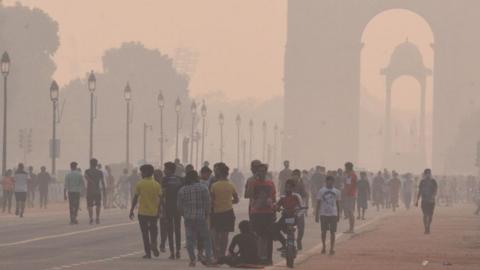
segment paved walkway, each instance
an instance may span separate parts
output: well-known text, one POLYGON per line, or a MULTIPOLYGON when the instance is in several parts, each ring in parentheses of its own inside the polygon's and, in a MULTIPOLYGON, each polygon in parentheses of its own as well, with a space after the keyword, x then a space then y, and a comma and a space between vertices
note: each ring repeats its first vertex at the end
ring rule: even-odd
POLYGON ((321 255, 316 252, 297 265, 296 269, 323 269, 334 270, 338 269, 377 270, 450 269, 480 269, 480 217, 473 215, 473 207, 469 205, 462 205, 451 208, 437 208, 432 225, 432 233, 424 236, 420 210, 416 208, 408 211, 402 211, 394 215, 390 215, 369 224, 353 235, 342 235, 336 249, 336 256, 321 255))

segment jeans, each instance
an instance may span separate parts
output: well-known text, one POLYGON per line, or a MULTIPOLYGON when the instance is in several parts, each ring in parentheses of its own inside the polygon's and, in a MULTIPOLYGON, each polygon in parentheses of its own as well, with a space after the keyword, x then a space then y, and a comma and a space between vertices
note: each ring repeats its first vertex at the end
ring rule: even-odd
POLYGON ((191 261, 194 261, 196 259, 195 254, 195 248, 197 244, 197 241, 201 241, 203 245, 207 259, 210 259, 212 255, 211 240, 207 223, 206 219, 190 219, 188 218, 184 220, 186 238, 187 250, 191 261))
POLYGON ((13 191, 8 191, 4 190, 3 193, 3 210, 1 211, 5 212, 7 208, 8 209, 8 213, 12 212, 11 211, 11 207, 13 194, 13 191))
POLYGON ((158 217, 154 216, 150 216, 138 215, 138 218, 142 235, 145 253, 146 255, 151 256, 151 250, 153 249, 157 249, 157 238, 158 232, 157 223, 158 217))
POLYGON ((70 213, 70 218, 71 222, 73 222, 77 220, 77 216, 79 208, 80 200, 80 192, 68 192, 68 196, 70 213))
POLYGON ((160 217, 159 221, 160 229, 160 246, 163 250, 165 247, 168 232, 167 227, 167 221, 166 217, 160 217))
POLYGON ((175 251, 180 253, 181 245, 181 216, 177 214, 172 214, 174 215, 167 215, 166 220, 168 241, 171 254, 173 255, 175 251), (174 241, 174 236, 175 238, 175 244, 174 241))
POLYGON ((47 207, 48 195, 48 186, 45 190, 45 188, 40 189, 40 208, 45 208, 47 207))

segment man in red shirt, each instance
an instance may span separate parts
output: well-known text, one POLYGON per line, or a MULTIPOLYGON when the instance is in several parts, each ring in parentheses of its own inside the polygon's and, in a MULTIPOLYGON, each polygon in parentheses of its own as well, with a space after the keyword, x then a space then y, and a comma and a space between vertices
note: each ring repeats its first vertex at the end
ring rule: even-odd
POLYGON ((354 170, 354 164, 348 161, 345 165, 345 174, 344 195, 342 199, 343 201, 343 207, 345 215, 349 220, 349 230, 344 233, 354 233, 354 229, 355 219, 354 215, 355 211, 355 206, 357 191, 357 176, 354 170))

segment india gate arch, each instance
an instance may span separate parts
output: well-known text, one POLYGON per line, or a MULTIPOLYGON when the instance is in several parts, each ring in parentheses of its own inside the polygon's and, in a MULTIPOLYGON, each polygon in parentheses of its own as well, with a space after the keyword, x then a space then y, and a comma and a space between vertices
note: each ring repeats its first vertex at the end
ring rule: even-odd
POLYGON ((433 123, 432 166, 439 173, 449 169, 445 162, 447 153, 458 131, 458 126, 464 117, 471 112, 471 100, 479 100, 480 72, 480 34, 476 29, 480 22, 480 1, 470 0, 451 1, 447 0, 316 0, 288 0, 287 39, 285 55, 284 90, 285 105, 284 126, 284 157, 292 160, 302 166, 309 166, 322 163, 330 167, 340 167, 346 160, 358 161, 359 137, 360 59, 362 47, 361 39, 364 29, 370 20, 382 12, 393 9, 405 9, 422 16, 430 26, 436 42, 432 46, 434 51, 433 82, 433 123))

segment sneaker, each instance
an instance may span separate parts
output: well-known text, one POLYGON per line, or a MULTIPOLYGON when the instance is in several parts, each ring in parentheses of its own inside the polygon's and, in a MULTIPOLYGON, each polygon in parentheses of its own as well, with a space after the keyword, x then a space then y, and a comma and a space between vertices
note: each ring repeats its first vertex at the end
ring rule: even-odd
POLYGON ((334 250, 330 250, 329 255, 334 255, 335 253, 335 251, 334 250))
POLYGON ((181 258, 180 253, 181 252, 177 251, 175 257, 176 259, 180 259, 181 258))
POLYGON ((324 248, 322 248, 321 253, 322 255, 326 254, 326 249, 324 248))
POLYGON ((197 261, 194 260, 190 261, 189 266, 190 267, 195 267, 196 266, 196 262, 197 261))
POLYGON ((159 253, 160 254, 158 249, 155 245, 153 248, 152 246, 152 250, 153 254, 155 257, 159 257, 159 253))
POLYGON ((93 221, 94 223, 93 219, 90 219, 89 224, 92 225, 93 225, 93 221))
POLYGON ((151 255, 145 255, 141 258, 146 259, 151 259, 151 255))
POLYGON ((297 244, 297 250, 302 250, 303 249, 302 242, 298 241, 297 244))

